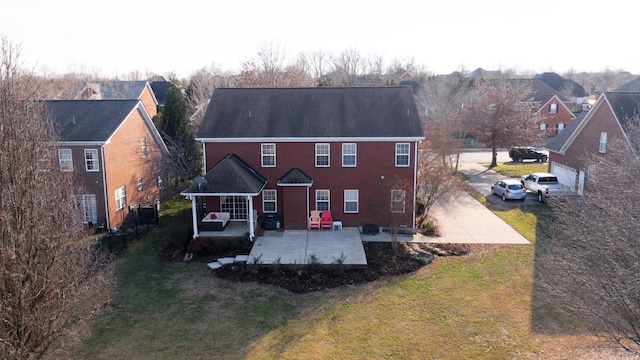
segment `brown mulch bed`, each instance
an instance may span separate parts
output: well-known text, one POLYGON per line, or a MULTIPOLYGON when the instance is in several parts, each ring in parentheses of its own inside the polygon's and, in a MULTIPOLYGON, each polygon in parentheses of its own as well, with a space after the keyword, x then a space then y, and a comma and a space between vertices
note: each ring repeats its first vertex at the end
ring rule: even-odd
MULTIPOLYGON (((365 267, 353 268, 336 265, 329 265, 313 264, 302 267, 289 267, 284 265, 276 264, 254 266, 243 264, 232 264, 212 271, 217 277, 239 282, 253 282, 277 286, 295 293, 305 293, 343 286, 365 283, 411 273, 416 271, 425 265, 411 258, 417 252, 422 252, 439 256, 463 256, 468 254, 472 251, 468 245, 460 244, 399 244, 397 251, 393 251, 390 243, 366 242, 364 246, 368 265, 365 267)), ((212 258, 231 255, 227 254, 210 254, 205 258, 196 259, 202 262, 208 262, 212 258)))

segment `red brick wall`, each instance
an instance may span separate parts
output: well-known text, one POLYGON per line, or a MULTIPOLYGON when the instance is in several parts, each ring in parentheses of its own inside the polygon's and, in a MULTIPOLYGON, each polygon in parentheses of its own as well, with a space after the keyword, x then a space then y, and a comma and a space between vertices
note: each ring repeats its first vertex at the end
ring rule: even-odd
POLYGON ((547 126, 546 136, 553 136, 557 135, 558 131, 558 124, 562 123, 566 126, 571 122, 573 118, 573 114, 569 110, 563 106, 563 103, 556 98, 554 98, 542 108, 540 109, 540 113, 544 118, 543 122, 548 125, 547 126), (557 113, 553 114, 549 112, 550 104, 557 104, 557 113))
POLYGON ((152 203, 159 195, 157 184, 157 176, 161 175, 162 155, 160 146, 155 140, 143 119, 140 111, 136 110, 130 114, 110 140, 109 144, 104 146, 107 187, 106 195, 109 206, 110 225, 113 227, 121 223, 123 218, 128 212, 128 208, 117 212, 115 208, 115 190, 124 185, 126 190, 127 205, 144 204, 152 203), (142 157, 141 138, 146 138, 147 157, 142 157), (143 179, 143 189, 138 191, 138 177, 143 179))
MULTIPOLYGON (((282 217, 282 187, 277 187, 277 180, 292 168, 300 168, 313 179, 313 185, 310 189, 310 208, 315 210, 315 193, 317 189, 330 190, 330 208, 335 219, 343 222, 344 226, 357 226, 366 223, 374 223, 388 227, 390 208, 390 194, 389 183, 392 179, 399 178, 412 185, 413 179, 415 143, 410 141, 410 167, 395 167, 395 142, 357 142, 357 167, 342 167, 342 142, 330 142, 330 167, 315 167, 315 142, 277 143, 276 144, 276 167, 261 167, 261 143, 207 143, 206 148, 206 168, 210 170, 221 158, 230 153, 236 154, 262 175, 269 179, 266 188, 278 190, 278 212, 282 217), (344 189, 359 190, 359 212, 354 214, 344 212, 344 189)), ((402 223, 412 228, 413 194, 408 191, 406 200, 407 208, 402 223)), ((261 212, 262 208, 262 199, 256 196, 253 206, 261 212)), ((306 212, 306 198, 304 208, 297 210, 306 212)), ((288 220, 283 218, 285 225, 288 220)))
POLYGON ((139 100, 141 100, 144 106, 147 110, 149 113, 150 117, 156 116, 157 112, 157 105, 151 92, 150 88, 147 86, 144 90, 139 100))
POLYGON ((60 149, 71 149, 72 151, 74 186, 74 195, 95 195, 96 199, 97 215, 98 223, 106 222, 106 216, 104 198, 104 188, 102 162, 102 154, 100 146, 60 146, 60 149), (87 172, 84 160, 84 149, 94 149, 98 151, 99 163, 99 171, 95 172, 87 172))

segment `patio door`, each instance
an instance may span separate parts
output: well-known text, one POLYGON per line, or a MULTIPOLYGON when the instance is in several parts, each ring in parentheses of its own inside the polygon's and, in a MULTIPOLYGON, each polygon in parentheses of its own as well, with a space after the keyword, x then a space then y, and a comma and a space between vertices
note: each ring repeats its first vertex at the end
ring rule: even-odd
POLYGON ((226 212, 230 213, 230 220, 245 220, 248 218, 247 203, 247 198, 243 196, 222 196, 221 199, 221 212, 226 212))

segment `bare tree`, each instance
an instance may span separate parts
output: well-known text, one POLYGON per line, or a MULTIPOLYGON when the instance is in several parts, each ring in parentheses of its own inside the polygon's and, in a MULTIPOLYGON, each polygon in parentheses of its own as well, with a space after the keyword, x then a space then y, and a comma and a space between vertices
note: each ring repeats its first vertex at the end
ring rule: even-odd
POLYGON ((546 236, 538 238, 536 246, 536 264, 534 298, 536 308, 563 309, 571 318, 573 324, 579 324, 578 319, 596 334, 605 335, 615 343, 629 351, 640 355, 640 231, 638 224, 640 183, 640 162, 636 154, 630 148, 627 141, 616 139, 607 145, 606 157, 599 154, 589 156, 585 161, 590 172, 583 196, 574 196, 550 200, 554 218, 550 219, 552 231, 546 236))
POLYGON ((465 113, 469 120, 473 121, 472 130, 478 141, 484 144, 492 150, 491 168, 497 165, 497 148, 502 147, 509 147, 515 145, 535 143, 542 137, 537 125, 541 122, 540 114, 536 111, 535 104, 531 102, 533 91, 528 81, 498 79, 480 83, 469 95, 468 100, 464 107, 465 113))
POLYGON ((73 201, 73 187, 69 173, 61 172, 57 163, 56 137, 53 124, 46 115, 40 102, 34 101, 35 91, 31 75, 19 67, 19 48, 3 37, 0 54, 0 297, 0 358, 39 358, 76 342, 88 333, 87 321, 109 301, 112 269, 105 257, 86 241, 79 212, 73 201))
POLYGON ((188 114, 190 114, 194 131, 198 128, 203 118, 208 102, 216 88, 234 86, 234 80, 231 74, 222 70, 214 64, 210 66, 197 70, 190 78, 186 90, 188 114))
POLYGON ((272 45, 267 45, 258 50, 258 58, 247 61, 242 64, 242 71, 237 77, 236 82, 236 86, 245 88, 266 87, 312 87, 317 85, 317 82, 308 75, 303 68, 297 65, 285 65, 285 54, 278 46, 272 45))

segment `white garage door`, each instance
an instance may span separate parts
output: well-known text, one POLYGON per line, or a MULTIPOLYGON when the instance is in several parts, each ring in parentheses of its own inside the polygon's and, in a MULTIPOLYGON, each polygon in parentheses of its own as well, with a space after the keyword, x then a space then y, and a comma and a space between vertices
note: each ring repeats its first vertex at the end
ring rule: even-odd
POLYGON ((572 168, 565 165, 554 162, 551 162, 550 167, 550 172, 558 178, 559 182, 567 186, 571 189, 576 190, 576 182, 577 174, 576 170, 572 168))

